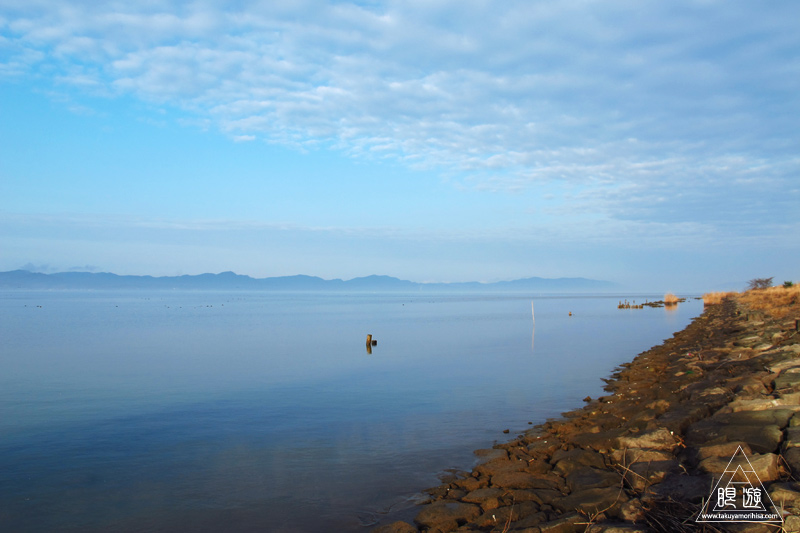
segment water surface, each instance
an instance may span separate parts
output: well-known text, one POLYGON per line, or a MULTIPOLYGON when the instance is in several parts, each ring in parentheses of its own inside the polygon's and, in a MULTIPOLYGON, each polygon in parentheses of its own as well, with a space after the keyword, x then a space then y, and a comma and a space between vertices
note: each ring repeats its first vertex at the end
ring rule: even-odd
POLYGON ((468 295, 209 292, 47 292, 4 291, 0 296, 0 530, 51 531, 365 531, 377 522, 412 517, 420 490, 438 483, 436 475, 449 468, 469 469, 475 461, 471 451, 509 438, 501 430, 517 432, 581 404, 581 397, 601 395, 604 378, 618 365, 681 329, 702 310, 702 303, 691 299, 671 312, 664 309, 618 310, 619 296, 543 296, 526 294, 468 295), (364 341, 369 332, 379 342, 368 355, 364 341), (534 300, 535 328, 530 312, 534 300))

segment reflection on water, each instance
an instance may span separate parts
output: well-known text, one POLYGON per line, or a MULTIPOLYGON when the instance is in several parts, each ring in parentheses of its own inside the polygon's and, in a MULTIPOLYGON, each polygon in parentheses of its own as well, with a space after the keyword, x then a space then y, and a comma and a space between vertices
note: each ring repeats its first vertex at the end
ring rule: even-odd
POLYGON ((653 309, 621 314, 616 308, 617 297, 537 297, 535 318, 530 295, 349 295, 333 294, 8 292, 0 294, 0 336, 3 342, 0 393, 0 530, 233 531, 363 531, 366 524, 406 517, 419 490, 437 483, 436 474, 447 468, 471 468, 474 449, 490 446, 506 427, 522 429, 580 404, 580 398, 601 393, 604 378, 618 365, 683 327, 703 306, 690 301, 667 313, 653 309), (364 329, 380 340, 380 357, 364 356, 364 329), (536 357, 529 357, 533 347, 537 327, 536 357))

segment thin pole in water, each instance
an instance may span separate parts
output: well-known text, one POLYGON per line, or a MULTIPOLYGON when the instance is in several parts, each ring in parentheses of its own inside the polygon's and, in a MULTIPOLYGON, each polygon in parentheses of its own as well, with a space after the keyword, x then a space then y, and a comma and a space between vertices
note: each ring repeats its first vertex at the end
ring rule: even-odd
POLYGON ((535 321, 534 306, 533 301, 531 301, 531 305, 532 315, 533 324, 535 325, 535 321))

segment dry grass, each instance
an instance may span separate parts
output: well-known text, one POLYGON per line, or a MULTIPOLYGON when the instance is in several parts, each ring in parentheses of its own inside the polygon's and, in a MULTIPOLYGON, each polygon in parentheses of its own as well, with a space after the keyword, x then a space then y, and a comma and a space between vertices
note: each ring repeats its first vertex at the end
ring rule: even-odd
POLYGON ((679 298, 675 295, 671 293, 666 293, 663 299, 664 303, 664 304, 668 306, 673 305, 677 305, 679 301, 679 298))
POLYGON ((712 292, 703 294, 702 298, 705 306, 707 306, 721 303, 724 299, 730 297, 738 295, 739 293, 732 291, 728 291, 726 292, 723 291, 719 292, 712 292))
POLYGON ((800 285, 795 284, 791 287, 785 287, 781 286, 762 289, 749 290, 739 296, 739 300, 752 309, 764 312, 771 315, 776 318, 783 318, 791 314, 800 312, 800 285))

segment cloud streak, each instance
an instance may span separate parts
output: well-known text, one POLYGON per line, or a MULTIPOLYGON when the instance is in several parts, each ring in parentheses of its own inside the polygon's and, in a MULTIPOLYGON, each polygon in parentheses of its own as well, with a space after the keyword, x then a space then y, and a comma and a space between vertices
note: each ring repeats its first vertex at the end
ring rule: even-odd
POLYGON ((549 182, 574 183, 584 191, 572 202, 612 219, 721 225, 738 216, 748 223, 784 224, 798 221, 790 208, 800 200, 795 182, 800 166, 796 118, 800 113, 799 4, 777 1, 766 7, 747 2, 683 1, 666 3, 588 2, 332 2, 302 1, 280 6, 270 2, 58 2, 6 0, 0 9, 0 76, 44 76, 59 88, 106 96, 129 95, 160 105, 179 108, 240 142, 258 139, 309 149, 323 144, 359 158, 391 158, 416 168, 435 169, 467 187, 503 191, 530 190, 549 182), (734 199, 720 209, 720 195, 734 199))

